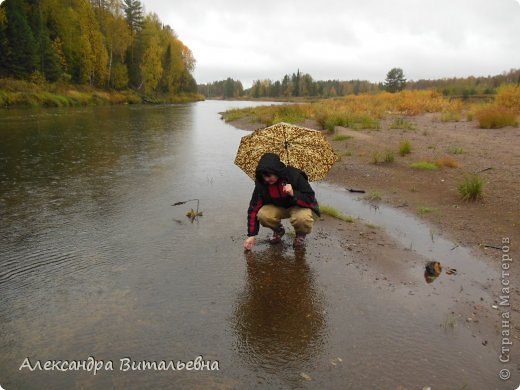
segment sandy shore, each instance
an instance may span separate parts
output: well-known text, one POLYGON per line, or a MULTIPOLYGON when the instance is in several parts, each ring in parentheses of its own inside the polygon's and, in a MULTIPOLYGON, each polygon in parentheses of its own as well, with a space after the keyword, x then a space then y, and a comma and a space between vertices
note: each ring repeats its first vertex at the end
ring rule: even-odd
MULTIPOLYGON (((452 241, 454 245, 469 248, 476 261, 483 262, 489 266, 485 281, 465 280, 472 285, 479 285, 479 289, 465 299, 456 299, 456 291, 451 298, 457 307, 456 312, 460 319, 487 318, 487 325, 483 320, 478 323, 479 331, 490 333, 499 325, 500 316, 496 308, 501 292, 501 268, 504 242, 509 241, 509 255, 513 260, 507 279, 511 280, 510 299, 513 328, 512 337, 519 340, 520 332, 520 269, 515 260, 519 258, 519 245, 520 195, 518 191, 520 180, 520 128, 478 129, 476 121, 442 122, 439 114, 425 114, 404 119, 409 123, 408 129, 390 129, 396 118, 383 119, 380 130, 359 130, 337 127, 335 136, 344 135, 343 140, 335 140, 330 133, 323 131, 341 158, 333 167, 326 180, 340 187, 362 189, 371 202, 380 202, 406 211, 429 223, 435 232, 452 241), (482 199, 476 202, 468 202, 461 199, 456 187, 463 177, 477 172, 485 183, 482 199), (416 169, 410 166, 413 162, 445 160, 456 167, 445 166, 433 171, 416 169), (383 157, 388 150, 394 151, 394 162, 374 162, 374 152, 383 157), (407 139, 412 145, 411 153, 403 157, 399 155, 399 144, 407 139)), ((419 267, 427 262, 399 245, 382 230, 374 230, 358 224, 354 226, 343 223, 345 227, 340 228, 346 242, 357 242, 356 251, 363 247, 358 264, 376 275, 381 270, 396 283, 407 283, 411 267, 419 267)), ((236 127, 250 131, 264 126, 242 119, 230 123, 236 127)), ((301 125, 319 130, 317 123, 308 120, 301 125)), ((384 279, 374 276, 374 283, 388 283, 384 279)), ((331 229, 337 229, 333 222, 326 218, 331 229)), ((455 277, 471 279, 469 274, 455 277)))
MULTIPOLYGON (((333 167, 326 180, 340 186, 365 190, 367 195, 376 194, 380 201, 396 207, 404 208, 435 226, 442 232, 450 236, 454 242, 469 247, 495 263, 499 250, 484 245, 501 246, 503 237, 511 240, 511 256, 517 259, 519 254, 520 226, 520 195, 518 188, 520 181, 520 128, 479 129, 476 122, 442 122, 437 113, 405 118, 415 129, 389 129, 395 118, 383 120, 381 130, 355 130, 337 127, 335 135, 345 135, 347 140, 334 141, 333 136, 323 131, 341 159, 333 167), (485 183, 482 201, 470 202, 462 200, 457 190, 457 184, 466 175, 478 172, 485 183), (451 160, 458 166, 453 168, 443 167, 435 171, 416 169, 409 167, 413 162, 451 160), (395 160, 390 163, 373 163, 373 154, 378 152, 382 157, 388 149, 395 153, 395 160), (410 140, 412 152, 402 158, 398 153, 400 141, 410 140)), ((240 120, 230 124, 242 129, 253 130, 264 125, 240 120)), ((317 123, 309 120, 302 125, 319 130, 317 123)))

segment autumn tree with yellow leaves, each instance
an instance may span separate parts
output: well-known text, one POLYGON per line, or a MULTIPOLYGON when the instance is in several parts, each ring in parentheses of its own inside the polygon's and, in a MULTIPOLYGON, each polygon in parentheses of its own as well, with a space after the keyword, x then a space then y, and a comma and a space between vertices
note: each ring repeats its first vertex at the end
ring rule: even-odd
POLYGON ((62 0, 5 0, 0 5, 0 77, 30 80, 41 79, 51 82, 59 81, 87 85, 99 88, 111 88, 118 89, 133 88, 150 95, 161 93, 174 94, 185 92, 196 92, 196 83, 192 76, 195 61, 189 48, 182 43, 171 27, 163 25, 156 14, 145 14, 141 2, 137 0, 68 0, 65 5, 62 0))

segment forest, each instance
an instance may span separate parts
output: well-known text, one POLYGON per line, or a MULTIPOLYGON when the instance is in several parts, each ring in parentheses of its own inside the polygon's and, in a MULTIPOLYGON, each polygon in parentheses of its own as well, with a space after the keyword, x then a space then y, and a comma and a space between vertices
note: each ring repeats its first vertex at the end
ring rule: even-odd
POLYGON ((82 85, 103 89, 124 90, 129 88, 150 96, 195 93, 198 87, 192 75, 195 65, 195 60, 191 51, 179 38, 171 27, 162 23, 155 13, 145 13, 142 3, 137 0, 4 0, 0 6, 0 78, 5 79, 23 80, 38 84, 49 83, 60 83, 82 85))
POLYGON ((256 80, 250 88, 245 89, 240 81, 229 78, 211 83, 199 85, 199 92, 208 98, 237 98, 241 97, 258 98, 281 98, 314 97, 324 98, 372 93, 384 91, 396 92, 401 89, 412 90, 420 90, 429 89, 434 90, 446 96, 455 96, 465 98, 484 95, 494 95, 499 86, 505 84, 520 84, 520 69, 512 69, 499 75, 475 77, 476 76, 446 78, 433 80, 425 79, 415 81, 405 80, 403 72, 398 84, 402 87, 395 90, 388 89, 394 84, 389 79, 392 71, 403 71, 395 67, 388 73, 385 82, 374 82, 354 79, 346 81, 335 80, 315 81, 309 73, 303 73, 298 69, 296 73, 286 74, 281 80, 273 81, 266 79, 256 80))

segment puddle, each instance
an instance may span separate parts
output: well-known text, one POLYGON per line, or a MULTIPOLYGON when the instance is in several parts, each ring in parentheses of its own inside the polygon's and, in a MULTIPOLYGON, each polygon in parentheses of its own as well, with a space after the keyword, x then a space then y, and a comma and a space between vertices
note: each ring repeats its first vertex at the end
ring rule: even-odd
POLYGON ((366 223, 374 224, 381 228, 404 247, 431 261, 438 261, 445 268, 456 269, 460 279, 470 279, 483 285, 487 285, 490 281, 489 276, 496 276, 496 271, 473 254, 469 249, 459 245, 437 233, 436 229, 421 221, 417 218, 400 209, 390 207, 383 204, 372 204, 362 199, 361 195, 354 195, 339 187, 325 183, 315 183, 314 187, 320 203, 329 205, 350 216, 361 219, 366 223))

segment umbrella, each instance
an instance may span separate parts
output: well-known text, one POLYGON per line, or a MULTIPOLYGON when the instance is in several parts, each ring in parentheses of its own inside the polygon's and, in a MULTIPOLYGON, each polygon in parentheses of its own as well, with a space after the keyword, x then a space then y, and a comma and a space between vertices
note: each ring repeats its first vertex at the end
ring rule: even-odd
POLYGON ((282 122, 257 130, 246 136, 242 137, 234 163, 241 168, 246 174, 254 180, 256 168, 261 157, 266 153, 276 153, 284 164, 303 170, 307 175, 310 181, 316 181, 324 178, 332 166, 338 159, 331 145, 320 131, 310 129, 286 123, 282 122))

